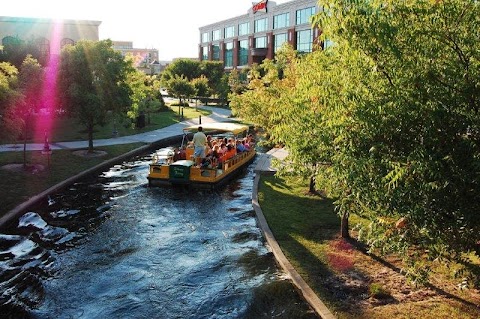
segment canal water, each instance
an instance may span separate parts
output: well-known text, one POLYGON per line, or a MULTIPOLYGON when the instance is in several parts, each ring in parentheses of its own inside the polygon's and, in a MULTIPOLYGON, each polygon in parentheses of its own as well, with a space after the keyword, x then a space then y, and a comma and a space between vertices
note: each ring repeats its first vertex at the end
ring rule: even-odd
POLYGON ((0 235, 0 317, 8 318, 316 318, 278 268, 265 243, 257 224, 251 201, 254 174, 252 164, 244 174, 224 188, 214 191, 167 187, 148 188, 146 177, 151 156, 145 156, 123 163, 49 198, 47 203, 27 213, 18 220, 18 227, 0 235))

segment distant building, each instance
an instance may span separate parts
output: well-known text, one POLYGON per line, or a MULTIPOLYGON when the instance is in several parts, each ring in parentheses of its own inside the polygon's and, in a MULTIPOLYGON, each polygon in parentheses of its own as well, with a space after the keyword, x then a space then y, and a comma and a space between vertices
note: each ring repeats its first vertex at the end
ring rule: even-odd
POLYGON ((224 62, 225 70, 250 66, 254 63, 260 63, 266 58, 273 59, 277 50, 285 43, 289 43, 299 52, 307 53, 315 50, 315 44, 319 35, 319 30, 311 26, 309 18, 318 12, 317 0, 297 0, 278 5, 274 1, 262 0, 251 7, 246 14, 201 27, 200 26, 199 60, 215 60, 224 62))
POLYGON ((113 48, 121 52, 123 56, 129 55, 133 57, 135 67, 140 70, 147 74, 159 74, 165 68, 165 64, 161 63, 158 59, 159 54, 157 49, 142 49, 133 47, 133 42, 129 41, 113 41, 113 48))
POLYGON ((30 41, 37 46, 42 56, 47 59, 51 55, 59 55, 62 47, 68 44, 74 44, 80 40, 86 40, 99 41, 99 33, 98 28, 102 21, 76 20, 63 20, 36 18, 8 17, 0 16, 0 34, 1 44, 4 46, 19 39, 25 41, 30 41))

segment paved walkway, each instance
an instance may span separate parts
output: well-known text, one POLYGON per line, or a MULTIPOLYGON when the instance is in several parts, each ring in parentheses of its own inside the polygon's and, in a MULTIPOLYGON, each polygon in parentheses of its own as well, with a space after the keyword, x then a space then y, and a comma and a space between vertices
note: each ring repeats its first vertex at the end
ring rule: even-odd
MULTIPOLYGON (((187 126, 199 124, 200 117, 194 119, 188 120, 159 129, 143 133, 132 135, 106 139, 98 139, 94 140, 94 147, 112 145, 127 144, 139 142, 146 143, 152 143, 168 137, 179 135, 181 135, 182 129, 187 126)), ((202 123, 217 122, 232 120, 231 115, 231 111, 227 109, 218 108, 206 106, 198 106, 198 108, 207 109, 213 112, 210 115, 201 117, 202 123)), ((50 143, 51 150, 70 149, 79 149, 88 147, 88 141, 77 141, 50 143)), ((0 152, 13 151, 23 151, 23 144, 8 144, 0 145, 0 152)), ((43 150, 44 144, 42 143, 32 143, 27 145, 27 151, 39 151, 43 150)))

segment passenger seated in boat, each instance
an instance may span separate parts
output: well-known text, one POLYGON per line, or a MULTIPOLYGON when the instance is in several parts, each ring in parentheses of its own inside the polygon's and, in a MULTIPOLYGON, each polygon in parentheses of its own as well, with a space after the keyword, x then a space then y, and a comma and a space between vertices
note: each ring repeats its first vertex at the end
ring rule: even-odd
POLYGON ((211 149, 213 148, 213 144, 212 144, 213 142, 212 137, 211 135, 207 135, 207 146, 211 149))
POLYGON ((243 139, 242 142, 241 142, 245 149, 245 151, 249 151, 250 149, 250 147, 247 143, 245 139, 243 139))
MULTIPOLYGON (((202 162, 202 168, 214 168, 218 166, 219 159, 219 155, 217 151, 217 150, 214 149, 202 162)), ((218 147, 217 148, 218 150, 218 147)))
POLYGON ((237 153, 243 152, 247 151, 244 145, 243 145, 241 140, 237 140, 236 143, 236 149, 237 153))
POLYGON ((232 145, 228 144, 227 146, 227 150, 223 156, 223 160, 224 162, 232 158, 236 155, 236 151, 234 147, 232 145))
POLYGON ((254 147, 255 142, 254 141, 252 134, 249 134, 244 141, 245 141, 244 144, 247 149, 249 149, 253 147, 254 147))
POLYGON ((219 148, 218 152, 221 158, 222 157, 223 157, 226 152, 227 152, 227 148, 226 143, 222 143, 220 146, 220 150, 219 148))
POLYGON ((181 160, 185 160, 186 158, 186 154, 185 147, 181 147, 180 149, 176 149, 174 150, 174 154, 173 161, 181 160))

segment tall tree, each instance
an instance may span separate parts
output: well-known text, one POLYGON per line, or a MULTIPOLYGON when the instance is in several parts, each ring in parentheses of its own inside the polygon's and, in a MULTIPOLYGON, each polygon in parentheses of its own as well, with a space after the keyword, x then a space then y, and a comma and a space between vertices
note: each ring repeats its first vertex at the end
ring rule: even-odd
POLYGON ((322 30, 321 41, 332 45, 324 51, 319 50, 297 61, 296 69, 286 69, 283 77, 265 64, 259 69, 251 69, 249 89, 242 94, 242 100, 233 99, 234 111, 265 127, 273 140, 283 142, 292 154, 291 161, 296 169, 305 169, 300 163, 310 158, 321 165, 317 172, 317 183, 334 197, 343 222, 343 235, 348 236, 348 216, 354 213, 371 220, 371 224, 360 232, 360 239, 365 240, 373 250, 383 252, 401 252, 411 266, 407 271, 415 278, 424 279, 428 272, 425 255, 434 260, 459 261, 469 267, 467 253, 480 254, 479 236, 480 222, 478 218, 480 191, 480 118, 479 114, 480 88, 480 32, 480 2, 456 0, 442 1, 368 1, 334 0, 319 2, 324 9, 315 19, 315 24, 322 30), (278 89, 284 85, 286 94, 278 89))
POLYGON ((46 63, 46 57, 42 57, 37 45, 35 44, 33 40, 27 41, 21 39, 17 37, 8 37, 6 42, 0 51, 0 61, 8 62, 16 66, 18 70, 27 56, 30 55, 38 61, 42 61, 43 65, 46 63))
POLYGON ((97 42, 89 41, 79 41, 73 46, 66 46, 62 51, 59 72, 60 96, 63 106, 85 126, 88 134, 89 152, 93 152, 93 133, 95 125, 105 125, 107 114, 127 111, 131 104, 131 90, 126 80, 129 73, 134 71, 131 63, 124 59, 120 53, 112 48, 112 43, 109 39, 97 42))
POLYGON ((190 84, 192 84, 197 98, 197 103, 199 97, 202 101, 202 97, 209 97, 210 95, 209 91, 208 80, 206 77, 202 75, 201 77, 193 79, 190 84))
POLYGON ((12 64, 5 62, 0 62, 0 139, 10 140, 17 136, 20 132, 21 124, 21 117, 17 115, 15 111, 18 106, 23 104, 23 96, 18 88, 18 71, 12 64))
POLYGON ((222 78, 225 73, 223 63, 220 61, 201 61, 200 66, 200 74, 205 76, 209 82, 210 92, 214 95, 219 95, 223 88, 222 78))
POLYGON ((168 91, 172 95, 180 100, 180 104, 183 105, 183 101, 191 97, 195 94, 195 90, 193 86, 186 77, 182 76, 175 75, 175 76, 165 83, 168 91))
MULTIPOLYGON (((480 70, 480 33, 476 31, 480 25, 480 2, 464 0, 432 1, 357 1, 336 0, 327 2, 319 1, 325 10, 319 14, 316 22, 323 30, 323 41, 331 40, 335 44, 326 51, 333 63, 334 71, 326 74, 336 93, 321 101, 331 114, 324 126, 332 132, 334 154, 330 180, 341 193, 338 203, 342 210, 359 213, 373 222, 361 235, 373 248, 383 252, 398 251, 423 263, 424 252, 433 259, 455 260, 465 262, 464 252, 480 252, 479 238, 480 222, 478 218, 480 189, 480 136, 479 132, 480 70)), ((429 267, 416 267, 413 274, 422 278, 429 267)), ((318 68, 328 69, 328 65, 320 64, 318 68)))
POLYGON ((44 77, 44 70, 37 60, 30 55, 27 55, 20 68, 19 77, 19 85, 24 97, 23 103, 17 107, 17 114, 21 115, 23 122, 24 147, 23 152, 23 164, 26 168, 26 148, 28 133, 31 129, 32 123, 31 124, 32 115, 34 112, 39 110, 42 105, 42 97, 44 77))
POLYGON ((168 65, 162 73, 162 79, 165 83, 176 76, 183 76, 189 81, 200 76, 200 62, 192 59, 182 58, 184 59, 177 59, 168 65))

